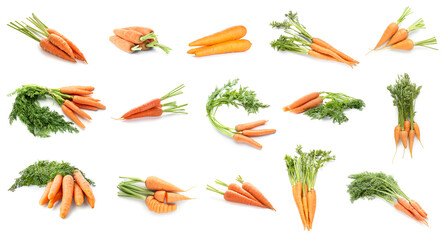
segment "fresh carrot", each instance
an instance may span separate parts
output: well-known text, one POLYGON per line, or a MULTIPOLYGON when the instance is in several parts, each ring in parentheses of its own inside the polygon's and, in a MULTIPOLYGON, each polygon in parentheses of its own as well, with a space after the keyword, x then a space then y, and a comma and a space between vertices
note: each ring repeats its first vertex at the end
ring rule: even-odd
POLYGON ((220 185, 223 186, 227 187, 228 190, 231 190, 236 192, 244 196, 253 200, 257 201, 251 194, 242 188, 242 187, 235 183, 232 183, 228 185, 225 183, 219 180, 215 180, 215 183, 220 185))
POLYGON ((45 205, 49 200, 48 195, 50 191, 53 181, 49 181, 51 182, 48 182, 42 195, 39 201, 40 206, 41 205, 45 205))
POLYGON ((400 138, 404 147, 404 149, 406 149, 408 144, 408 132, 406 131, 401 131, 400 134, 400 138))
POLYGON ((91 207, 92 208, 94 208, 95 204, 95 200, 96 202, 94 195, 92 198, 87 196, 86 197, 87 201, 91 207))
POLYGON ((428 226, 428 224, 423 218, 409 203, 406 199, 402 198, 398 198, 397 201, 397 202, 414 215, 414 216, 417 220, 418 221, 423 223, 428 226))
POLYGON ((297 208, 299 212, 304 228, 305 229, 308 224, 306 221, 306 219, 303 207, 302 194, 302 183, 300 182, 296 182, 295 185, 292 186, 292 190, 295 203, 296 201, 297 208))
POLYGON ((61 106, 62 110, 65 114, 67 116, 75 123, 80 127, 83 128, 85 128, 85 126, 81 121, 70 108, 69 108, 64 104, 62 105, 61 106))
POLYGON ((78 185, 76 181, 74 184, 74 200, 77 206, 79 206, 83 204, 84 202, 84 195, 82 190, 79 185, 78 185))
POLYGON ((64 39, 59 36, 54 34, 50 34, 48 37, 48 40, 54 45, 63 51, 69 56, 73 59, 75 58, 74 54, 72 50, 68 44, 64 39))
POLYGON ((72 88, 88 91, 94 91, 95 89, 95 87, 91 86, 86 86, 75 85, 71 86, 67 86, 66 88, 72 88))
POLYGON ((263 208, 268 208, 265 206, 261 203, 259 201, 253 200, 241 194, 231 190, 228 190, 224 192, 220 191, 215 188, 211 186, 207 185, 207 190, 215 192, 220 194, 223 195, 225 200, 227 201, 239 203, 249 205, 255 206, 263 208))
MULTIPOLYGON (((76 170, 73 173, 74 178, 77 183, 84 193, 87 198, 88 199, 93 200, 95 199, 94 196, 91 186, 87 180, 84 177, 80 171, 76 170)), ((94 202, 93 204, 91 207, 95 208, 94 207, 94 202)))
POLYGON ((150 33, 144 36, 141 32, 133 30, 127 29, 114 29, 113 31, 115 35, 125 40, 135 44, 139 44, 150 38, 153 38, 152 34, 150 33))
POLYGON ((423 145, 420 138, 420 129, 417 123, 418 122, 414 122, 413 124, 413 128, 415 132, 415 134, 419 141, 422 147, 423 147, 423 145))
POLYGON ((397 147, 400 140, 400 133, 402 129, 401 126, 397 125, 394 129, 394 137, 395 141, 396 149, 393 159, 393 163, 395 158, 395 157, 397 153, 397 147))
POLYGON ((407 29, 403 28, 399 29, 386 44, 384 47, 390 46, 400 42, 408 38, 409 33, 417 29, 425 29, 425 25, 423 19, 419 19, 409 27, 407 29))
POLYGON ((72 111, 81 116, 87 119, 91 120, 92 118, 86 113, 77 106, 71 101, 67 100, 65 100, 64 105, 71 109, 72 111))
POLYGON ((129 30, 133 30, 138 32, 142 34, 143 35, 147 35, 153 32, 153 30, 149 28, 145 27, 135 26, 131 27, 127 27, 122 29, 129 30))
POLYGON ((411 158, 412 158, 413 144, 414 142, 415 132, 414 130, 410 130, 408 135, 409 139, 409 146, 411 158))
POLYGON ((413 208, 424 218, 427 218, 427 214, 419 204, 414 200, 410 199, 410 203, 413 208))
POLYGON ((240 39, 242 40, 236 40, 224 42, 209 46, 210 47, 200 49, 195 52, 195 56, 198 57, 202 57, 211 55, 228 53, 235 52, 244 52, 250 49, 251 45, 252 45, 250 41, 245 39, 240 39))
POLYGON ((339 56, 339 55, 332 51, 317 44, 313 43, 310 46, 312 50, 317 52, 323 54, 333 57, 336 61, 347 64, 348 65, 352 68, 355 63, 351 63, 351 62, 345 60, 339 56))
POLYGON ((109 37, 110 42, 112 42, 115 46, 124 51, 130 53, 132 53, 138 50, 142 50, 143 49, 136 44, 126 40, 114 35, 109 37))
POLYGON ((76 57, 76 59, 83 61, 86 63, 87 63, 87 61, 84 56, 84 55, 79 49, 76 45, 63 35, 56 31, 56 30, 48 28, 48 29, 45 30, 50 34, 54 34, 59 36, 67 42, 70 47, 73 51, 73 52, 77 54, 76 57))
POLYGON ((398 210, 404 213, 415 220, 418 221, 418 219, 407 209, 399 203, 398 202, 394 202, 394 207, 398 210))
POLYGON ((153 211, 157 213, 169 213, 174 211, 177 209, 177 205, 175 204, 167 204, 159 201, 154 198, 152 197, 154 196, 148 196, 145 201, 150 211, 153 211))
POLYGON ((48 39, 45 38, 40 41, 40 47, 44 50, 52 54, 72 62, 77 62, 73 59, 75 58, 72 58, 66 53, 60 49, 56 46, 51 43, 48 39))
POLYGON ((63 184, 62 188, 63 192, 62 200, 60 210, 60 216, 61 218, 65 218, 67 216, 70 209, 73 197, 74 189, 74 180, 72 176, 70 175, 65 175, 63 179, 63 184))
POLYGON ((53 208, 53 207, 57 201, 61 200, 63 195, 63 191, 62 186, 53 198, 49 200, 48 204, 48 208, 53 208))
POLYGON ((154 198, 160 202, 164 202, 166 198, 166 193, 167 195, 166 191, 156 191, 153 196, 154 198))
POLYGON ((305 53, 312 57, 319 59, 325 60, 334 61, 338 62, 339 61, 331 56, 317 52, 312 50, 309 50, 305 53))
POLYGON ((80 89, 76 87, 61 87, 60 90, 61 93, 73 95, 90 95, 94 93, 91 91, 80 89))
POLYGON ((393 22, 389 24, 376 45, 371 51, 376 49, 382 45, 386 42, 398 31, 399 27, 399 25, 406 17, 407 16, 412 13, 411 9, 410 7, 406 7, 403 12, 400 18, 395 22, 393 22))
POLYGON ((318 44, 318 45, 330 50, 337 54, 342 58, 347 61, 352 63, 359 64, 359 62, 355 60, 351 57, 338 50, 326 42, 319 38, 312 38, 312 43, 318 44))
POLYGON ((248 130, 254 128, 258 126, 263 125, 267 122, 269 121, 267 120, 260 120, 256 121, 247 123, 239 124, 235 126, 236 131, 238 131, 240 132, 244 130, 248 130))
POLYGON ((145 186, 149 189, 156 190, 160 190, 172 192, 183 192, 185 191, 181 189, 172 184, 157 177, 153 176, 150 176, 146 178, 145 182, 145 186))
POLYGON ((157 107, 154 107, 147 110, 133 114, 123 119, 127 120, 132 119, 144 117, 155 117, 160 116, 163 114, 163 110, 162 109, 157 107))
POLYGON ((193 198, 190 198, 181 194, 171 192, 167 192, 165 200, 166 200, 166 203, 173 203, 181 201, 190 200, 193 198))
POLYGON ((438 50, 435 48, 429 46, 437 44, 437 41, 435 37, 433 37, 422 41, 414 42, 412 41, 414 40, 408 39, 404 40, 394 45, 388 47, 388 48, 385 49, 407 50, 406 51, 412 50, 415 46, 420 46, 429 48, 434 50, 438 50))
POLYGON ((62 185, 63 176, 59 174, 57 175, 56 175, 50 188, 48 195, 48 199, 51 200, 57 193, 61 187, 62 185))
POLYGON ((262 149, 262 145, 257 142, 251 138, 243 135, 241 134, 235 134, 234 133, 233 138, 236 142, 242 142, 254 147, 258 149, 262 149))
POLYGON ((236 40, 240 39, 246 35, 247 31, 247 30, 244 26, 238 25, 240 26, 234 26, 213 34, 199 39, 194 41, 189 44, 190 47, 195 46, 206 46, 213 45, 229 41, 236 40))
POLYGON ((284 108, 283 107, 283 111, 288 111, 295 108, 299 107, 308 102, 319 97, 319 92, 314 92, 300 98, 284 108))
POLYGON ((74 96, 72 100, 75 103, 77 103, 92 106, 96 107, 100 109, 106 109, 106 106, 100 103, 95 101, 88 98, 87 98, 80 96, 74 96))
POLYGON ((323 99, 319 97, 316 98, 302 105, 301 106, 290 110, 290 112, 298 114, 303 112, 307 110, 308 109, 316 107, 322 103, 323 101, 323 99))
POLYGON ((256 130, 246 130, 242 131, 242 133, 244 136, 253 137, 262 136, 275 133, 276 131, 276 129, 260 129, 256 130))
POLYGON ((409 120, 405 120, 404 123, 404 131, 409 132, 411 128, 411 124, 409 120))
POLYGON ((312 224, 314 219, 316 207, 316 193, 315 189, 311 189, 308 193, 307 197, 308 203, 308 211, 309 225, 310 229, 312 228, 312 224))
POLYGON ((240 175, 239 175, 236 180, 242 184, 242 188, 248 192, 253 196, 261 203, 267 207, 271 209, 276 211, 272 205, 268 200, 254 185, 249 182, 244 182, 244 181, 240 175))
POLYGON ((97 111, 98 109, 97 107, 86 105, 84 104, 74 103, 76 106, 82 109, 97 111))

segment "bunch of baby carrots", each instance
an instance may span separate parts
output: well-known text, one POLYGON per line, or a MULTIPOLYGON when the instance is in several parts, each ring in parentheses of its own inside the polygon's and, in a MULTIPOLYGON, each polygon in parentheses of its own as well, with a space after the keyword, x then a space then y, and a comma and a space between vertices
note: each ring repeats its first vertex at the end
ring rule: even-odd
POLYGON ((143 179, 128 177, 120 177, 127 180, 122 182, 118 185, 118 189, 122 192, 118 192, 118 196, 138 199, 145 200, 145 203, 149 210, 158 213, 169 213, 175 211, 177 208, 177 202, 193 199, 178 193, 179 192, 185 192, 185 191, 166 181, 154 176, 149 176, 151 177, 147 177, 145 181, 143 179), (145 187, 140 186, 135 183, 145 183, 145 187))
POLYGON ((242 185, 240 186, 236 183, 227 184, 219 180, 215 180, 215 183, 222 186, 227 188, 227 190, 223 192, 207 184, 207 190, 223 195, 225 200, 227 201, 239 203, 264 208, 268 208, 276 211, 275 209, 269 201, 253 184, 249 182, 245 182, 239 174, 236 180, 242 185))
POLYGON ((87 62, 83 54, 76 45, 63 35, 53 29, 48 28, 43 22, 39 20, 35 14, 31 14, 33 16, 26 19, 34 25, 33 27, 23 22, 21 23, 17 21, 6 24, 10 27, 24 34, 40 43, 40 47, 44 50, 52 54, 68 61, 76 63, 76 59, 82 61, 87 62))
POLYGON ((182 84, 163 96, 162 97, 153 99, 148 102, 141 105, 137 107, 132 109, 124 114, 116 120, 126 120, 145 117, 158 117, 166 113, 175 113, 186 114, 184 107, 188 105, 188 104, 177 105, 175 101, 174 102, 162 103, 167 99, 181 94, 184 92, 180 91, 186 86, 182 84))
POLYGON ((159 43, 157 37, 152 29, 146 27, 134 26, 130 27, 115 29, 113 31, 115 35, 111 36, 109 39, 115 46, 124 51, 130 53, 134 53, 132 52, 147 50, 154 47, 158 47, 168 54, 172 50, 166 46, 159 43))
POLYGON ((88 181, 84 177, 80 171, 76 170, 71 175, 67 175, 63 176, 60 174, 56 175, 56 176, 52 181, 48 182, 42 195, 38 203, 43 206, 48 203, 48 208, 52 208, 57 201, 61 200, 60 211, 60 217, 65 218, 68 214, 71 207, 72 202, 73 198, 76 205, 81 206, 84 202, 85 196, 92 209, 95 205, 95 198, 91 187, 88 181))
POLYGON ((247 34, 247 30, 244 26, 238 25, 240 26, 234 26, 213 34, 207 36, 194 41, 188 44, 191 47, 198 47, 191 49, 186 53, 191 54, 195 54, 196 57, 200 57, 218 54, 228 53, 235 52, 243 52, 249 50, 251 46, 251 42, 245 39, 241 39, 247 34))
POLYGON ((412 50, 416 46, 420 46, 425 47, 436 50, 438 49, 429 46, 437 44, 437 41, 435 37, 430 38, 422 41, 415 42, 411 39, 408 39, 409 33, 418 29, 425 29, 425 25, 422 18, 419 19, 407 28, 399 28, 399 26, 405 19, 408 15, 412 14, 411 7, 406 7, 403 12, 399 19, 395 22, 390 23, 385 30, 380 39, 374 48, 369 51, 371 52, 375 50, 391 49, 404 50, 408 51, 412 50))
POLYGON ((286 19, 282 22, 277 22, 275 21, 271 23, 272 28, 283 29, 286 35, 281 35, 278 39, 271 42, 272 47, 279 51, 289 51, 301 54, 306 54, 312 57, 325 60, 335 61, 349 65, 351 68, 357 64, 359 64, 359 62, 333 47, 326 42, 319 38, 316 38, 309 34, 304 26, 299 21, 297 14, 291 11, 285 15, 286 19))

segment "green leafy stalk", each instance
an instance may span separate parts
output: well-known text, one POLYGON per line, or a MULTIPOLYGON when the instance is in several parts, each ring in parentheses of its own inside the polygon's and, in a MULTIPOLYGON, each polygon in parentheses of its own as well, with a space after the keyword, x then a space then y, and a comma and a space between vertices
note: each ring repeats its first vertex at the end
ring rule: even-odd
POLYGON ((136 185, 135 183, 140 183, 139 179, 137 180, 130 180, 124 181, 118 184, 117 188, 121 191, 119 193, 118 191, 118 196, 125 197, 140 199, 144 200, 148 196, 153 196, 154 192, 151 191, 144 187, 136 185))
POLYGON ((436 45, 437 43, 437 39, 434 37, 421 41, 415 42, 414 45, 416 46, 420 46, 429 48, 435 50, 439 50, 436 48, 430 47, 430 45, 436 45))
POLYGON ((411 32, 418 29, 425 29, 425 24, 423 19, 421 18, 419 19, 410 26, 407 28, 407 32, 411 32))
POLYGON ((396 22, 397 24, 398 25, 405 20, 406 17, 412 13, 411 9, 409 6, 405 8, 401 16, 400 16, 396 22))

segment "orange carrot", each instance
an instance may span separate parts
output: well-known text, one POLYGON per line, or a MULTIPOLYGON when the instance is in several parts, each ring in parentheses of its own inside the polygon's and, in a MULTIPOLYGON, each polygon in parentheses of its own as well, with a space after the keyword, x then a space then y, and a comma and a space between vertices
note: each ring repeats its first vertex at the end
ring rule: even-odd
POLYGON ((400 138, 404 147, 405 150, 407 148, 408 140, 408 132, 406 131, 401 131, 400 134, 400 138))
POLYGON ((399 203, 398 202, 394 202, 394 206, 397 210, 401 211, 415 220, 418 221, 418 219, 407 209, 399 203))
POLYGON ((144 104, 132 109, 120 117, 123 119, 125 119, 130 116, 136 113, 142 112, 143 111, 148 110, 155 107, 161 103, 161 99, 160 98, 156 98, 144 104))
POLYGON ((417 29, 425 29, 425 25, 423 20, 421 19, 419 19, 409 27, 407 29, 403 28, 398 30, 386 44, 384 47, 386 47, 400 42, 408 38, 409 32, 413 31, 417 29))
POLYGON ((415 132, 415 134, 419 141, 422 147, 423 147, 423 145, 420 138, 420 129, 417 123, 418 122, 414 122, 413 124, 413 128, 415 132))
POLYGON ((84 97, 80 96, 74 96, 72 100, 75 103, 77 103, 92 106, 96 107, 100 109, 106 109, 106 106, 89 98, 84 97))
POLYGON ((77 54, 76 59, 78 59, 87 63, 87 62, 83 54, 75 44, 73 43, 67 38, 63 35, 56 31, 56 30, 48 28, 48 29, 45 30, 50 34, 54 34, 59 36, 65 40, 68 44, 72 50, 73 52, 77 54))
POLYGON ((64 105, 71 109, 72 111, 81 116, 87 119, 91 120, 92 118, 86 113, 77 106, 72 102, 68 100, 65 100, 64 105))
POLYGON ((263 125, 269 120, 259 120, 257 121, 246 123, 236 125, 235 129, 237 130, 235 131, 241 131, 251 129, 261 125, 263 125))
POLYGON ((76 181, 74 184, 74 200, 77 206, 79 206, 83 204, 84 202, 84 195, 82 190, 79 185, 78 185, 76 181))
POLYGON ((314 219, 316 207, 316 193, 314 189, 311 189, 308 193, 307 197, 308 203, 309 224, 310 228, 312 228, 312 224, 314 219))
POLYGON ((72 50, 68 44, 64 39, 59 36, 54 34, 50 34, 48 37, 48 40, 54 45, 63 51, 69 56, 74 59, 75 58, 74 54, 72 50))
POLYGON ((304 228, 305 229, 308 224, 307 224, 305 215, 303 207, 302 196, 302 183, 300 182, 296 182, 296 183, 293 187, 292 185, 292 189, 294 200, 297 206, 298 212, 299 210, 300 217, 302 221, 304 228))
POLYGON ((234 133, 233 138, 236 142, 242 142, 254 147, 258 149, 262 149, 262 145, 257 142, 251 138, 243 135, 241 134, 235 134, 234 133))
POLYGON ((93 94, 93 92, 81 89, 74 87, 61 87, 60 90, 61 93, 73 95, 89 95, 93 94))
POLYGON ((242 134, 245 136, 254 137, 258 136, 262 136, 275 133, 276 131, 276 129, 259 129, 257 130, 246 130, 242 131, 242 134))
POLYGON ((147 35, 153 32, 153 30, 149 28, 137 26, 132 26, 134 27, 127 27, 122 29, 129 30, 133 30, 138 32, 145 36, 146 35, 147 35))
POLYGON ((416 201, 411 199, 410 202, 411 206, 424 218, 427 218, 427 214, 423 209, 416 201))
POLYGON ((267 207, 257 201, 255 201, 240 194, 236 192, 231 190, 227 190, 224 194, 224 199, 227 201, 240 203, 250 205, 259 207, 264 208, 266 208, 267 207))
POLYGON ((317 52, 323 54, 333 57, 336 61, 344 63, 352 67, 353 67, 353 63, 347 61, 342 58, 337 54, 332 51, 317 44, 313 43, 310 46, 312 50, 317 52))
POLYGON ((409 132, 411 127, 411 125, 410 121, 406 120, 404 122, 404 131, 409 132))
POLYGON ((77 183, 84 193, 87 198, 87 200, 89 199, 88 203, 89 202, 92 208, 94 208, 95 198, 91 187, 88 181, 87 181, 79 170, 75 170, 73 173, 74 178, 77 183), (91 205, 90 201, 93 201, 93 204, 91 205))
POLYGON ((49 200, 48 195, 50 191, 53 181, 49 181, 51 182, 48 182, 42 195, 39 201, 40 206, 41 205, 45 205, 49 200))
POLYGON ((44 50, 52 54, 64 59, 73 62, 77 62, 73 59, 75 58, 72 58, 66 53, 60 49, 56 46, 51 43, 47 38, 45 38, 40 40, 40 47, 44 50))
POLYGON ((322 103, 323 101, 323 99, 319 97, 316 98, 302 105, 301 106, 290 110, 290 112, 298 114, 303 112, 307 110, 308 109, 316 107, 322 103))
POLYGON ((63 176, 59 174, 53 179, 53 182, 50 188, 48 195, 48 199, 51 200, 57 193, 58 192, 62 185, 63 176))
POLYGON ((133 114, 124 118, 123 119, 127 120, 132 119, 144 117, 155 117, 160 116, 163 114, 163 110, 162 109, 157 107, 153 107, 153 108, 140 112, 133 114))
POLYGON ((57 201, 61 200, 63 195, 63 191, 62 186, 53 198, 49 200, 48 204, 48 208, 53 208, 53 207, 57 201))
POLYGON ((166 200, 166 203, 172 203, 186 200, 190 200, 191 198, 188 197, 181 194, 169 192, 167 192, 165 200, 166 200))
POLYGON ((63 188, 62 186, 63 193, 61 205, 60 210, 60 216, 61 218, 65 218, 67 216, 70 209, 73 197, 74 189, 74 180, 72 176, 70 175, 66 175, 63 179, 63 188))
POLYGON ((241 39, 242 40, 237 40, 229 41, 212 45, 206 48, 202 48, 202 49, 196 51, 195 54, 196 57, 202 57, 211 55, 228 53, 235 52, 244 52, 250 49, 251 45, 252 45, 250 41, 249 40, 241 39))
POLYGON ((73 86, 68 86, 65 88, 74 88, 87 91, 93 91, 96 89, 92 86, 83 86, 75 85, 73 86))
POLYGON ((95 197, 94 196, 91 198, 87 196, 86 197, 87 201, 91 207, 92 208, 94 208, 95 204, 95 197))
POLYGON ((223 186, 227 187, 228 190, 231 190, 236 192, 244 196, 253 200, 257 201, 251 194, 242 188, 242 187, 235 183, 232 183, 228 185, 225 183, 219 180, 215 180, 215 183, 223 186))
POLYGON ((286 108, 282 110, 284 111, 288 111, 292 109, 296 108, 303 105, 304 104, 310 101, 319 97, 319 92, 314 92, 307 95, 306 95, 295 101, 289 105, 285 107, 286 108))
POLYGON ((247 31, 247 30, 244 26, 238 25, 240 26, 234 26, 213 34, 199 39, 194 41, 189 44, 190 47, 195 46, 206 46, 213 45, 229 41, 236 40, 240 39, 246 35, 247 31))
POLYGON ((359 64, 359 62, 355 60, 351 57, 350 57, 342 52, 336 49, 332 46, 330 45, 326 42, 319 38, 311 38, 312 42, 321 46, 332 51, 337 54, 342 58, 347 61, 350 62, 357 64, 359 64))
POLYGON ((307 53, 309 56, 320 59, 325 60, 334 61, 339 62, 336 59, 331 56, 324 54, 311 50, 310 49, 307 53))
POLYGON ((173 192, 183 192, 185 191, 181 189, 170 183, 159 178, 154 176, 149 176, 151 177, 147 177, 145 181, 145 186, 149 189, 153 190, 157 190, 173 192))
POLYGON ((146 40, 140 40, 142 39, 144 35, 137 31, 124 29, 114 29, 113 32, 115 35, 125 40, 135 44, 139 44, 146 40))
POLYGON ((82 109, 97 111, 99 109, 96 107, 87 105, 76 103, 74 103, 76 106, 82 109))
POLYGON ((276 211, 272 205, 268 200, 254 185, 249 182, 244 182, 244 180, 240 177, 242 176, 238 176, 237 181, 241 183, 242 184, 242 188, 248 192, 253 196, 262 204, 271 209, 276 211))
POLYGON ((135 44, 119 37, 114 35, 109 37, 110 42, 112 42, 115 46, 124 51, 130 53, 132 53, 137 50, 143 50, 135 44))
POLYGON ((156 191, 153 196, 154 196, 154 198, 160 202, 164 202, 166 198, 166 193, 167 195, 166 191, 156 191))
POLYGON ((410 8, 408 7, 406 7, 400 18, 395 22, 390 23, 382 35, 380 39, 373 50, 377 49, 379 47, 389 40, 398 30, 399 28, 398 24, 399 25, 406 17, 407 16, 412 13, 410 8))
POLYGON ((72 110, 65 106, 67 105, 64 104, 62 105, 61 106, 62 110, 66 115, 67 116, 75 123, 80 127, 83 128, 85 128, 85 126, 81 121, 75 114, 72 110))
POLYGON ((157 213, 169 213, 174 211, 177 209, 177 205, 175 204, 168 204, 161 202, 157 200, 152 196, 148 196, 145 201, 146 204, 150 211, 153 211, 157 213))
POLYGON ((417 219, 417 221, 421 222, 428 226, 428 224, 418 212, 411 206, 407 200, 403 198, 399 198, 398 200, 397 198, 397 202, 414 215, 415 219, 417 219))
POLYGON ((402 129, 401 126, 397 125, 394 129, 394 137, 395 141, 396 149, 393 159, 393 163, 395 158, 395 157, 397 153, 397 149, 398 143, 400 140, 400 133, 402 129))
POLYGON ((411 158, 412 158, 413 144, 414 142, 415 132, 414 130, 410 130, 408 135, 409 137, 409 145, 411 158))

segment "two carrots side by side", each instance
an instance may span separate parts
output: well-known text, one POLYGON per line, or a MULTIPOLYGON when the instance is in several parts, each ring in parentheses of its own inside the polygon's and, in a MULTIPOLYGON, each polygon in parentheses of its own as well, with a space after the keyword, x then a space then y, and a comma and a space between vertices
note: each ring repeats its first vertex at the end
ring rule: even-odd
POLYGON ((158 42, 157 36, 151 28, 136 26, 130 27, 114 29, 113 32, 115 35, 109 37, 110 42, 120 49, 126 52, 131 53, 139 51, 144 51, 154 47, 158 47, 166 53, 168 54, 172 49, 158 42))

